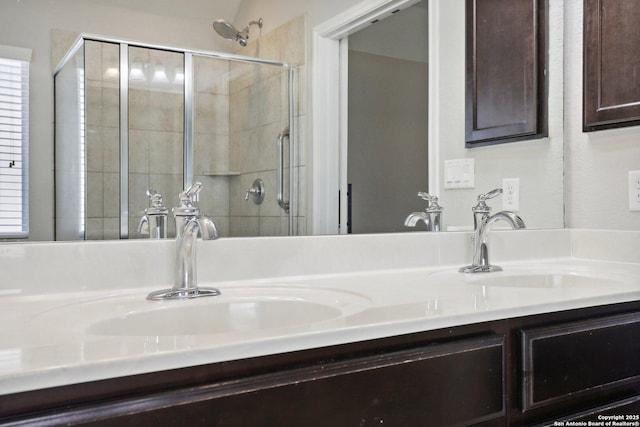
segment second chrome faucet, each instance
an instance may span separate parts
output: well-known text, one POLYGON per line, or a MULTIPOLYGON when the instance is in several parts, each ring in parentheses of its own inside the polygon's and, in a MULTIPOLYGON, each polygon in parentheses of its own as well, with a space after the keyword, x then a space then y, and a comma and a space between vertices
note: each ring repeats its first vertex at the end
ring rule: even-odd
POLYGON ((496 222, 501 220, 506 222, 510 225, 512 229, 525 229, 525 222, 517 215, 510 211, 502 211, 490 216, 491 208, 486 204, 486 200, 499 196, 503 191, 501 187, 488 193, 479 195, 477 199, 478 203, 472 209, 474 217, 474 233, 473 240, 474 244, 472 264, 458 269, 463 273, 472 273, 502 271, 501 267, 495 265, 491 265, 489 261, 488 244, 488 240, 489 234, 496 222))
POLYGON ((415 227, 419 221, 423 221, 426 227, 426 231, 441 231, 441 221, 443 208, 438 203, 438 197, 432 196, 424 192, 418 192, 418 197, 428 202, 427 208, 421 212, 414 212, 408 215, 404 222, 405 227, 415 227))

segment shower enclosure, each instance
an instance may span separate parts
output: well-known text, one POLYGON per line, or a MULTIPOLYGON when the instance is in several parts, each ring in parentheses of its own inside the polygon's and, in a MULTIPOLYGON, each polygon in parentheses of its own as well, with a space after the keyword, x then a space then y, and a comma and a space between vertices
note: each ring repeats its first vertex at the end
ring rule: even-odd
MULTIPOLYGON (((149 204, 148 190, 162 194, 164 207, 176 206, 178 193, 196 180, 204 183, 198 204, 204 214, 213 217, 222 236, 297 235, 297 181, 294 118, 296 67, 285 63, 211 52, 188 50, 82 35, 67 53, 55 73, 55 136, 56 240, 143 238, 137 225, 149 204), (264 198, 260 203, 248 192, 259 178, 264 184, 264 198)), ((176 235, 171 219, 168 229, 169 237, 176 235)))

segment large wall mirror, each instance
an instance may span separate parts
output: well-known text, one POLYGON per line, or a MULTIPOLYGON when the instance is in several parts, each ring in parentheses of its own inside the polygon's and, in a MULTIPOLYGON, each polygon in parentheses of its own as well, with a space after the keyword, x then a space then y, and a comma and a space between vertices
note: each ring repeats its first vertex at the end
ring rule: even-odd
MULTIPOLYGON (((288 70, 262 65, 237 66, 194 55, 194 138, 197 154, 188 164, 180 135, 189 130, 177 118, 184 117, 184 90, 170 85, 181 80, 186 65, 183 55, 137 45, 128 50, 129 63, 130 147, 140 147, 126 154, 131 179, 127 201, 121 195, 113 161, 122 144, 114 129, 120 112, 108 113, 105 107, 119 104, 118 77, 109 73, 120 66, 121 45, 92 41, 77 59, 86 73, 82 84, 71 78, 72 91, 86 91, 86 150, 94 150, 99 140, 102 144, 91 158, 68 157, 69 162, 86 167, 85 187, 68 189, 82 191, 83 208, 95 214, 91 221, 68 223, 74 237, 101 239, 143 237, 137 233, 138 220, 149 202, 146 189, 162 191, 166 207, 172 208, 184 183, 185 165, 196 168, 190 175, 203 178, 209 199, 202 201, 206 213, 219 218, 225 237, 281 235, 347 234, 348 206, 351 202, 352 233, 413 232, 424 228, 406 228, 403 223, 406 216, 427 206, 416 194, 422 191, 436 195, 444 209, 442 231, 468 230, 472 228, 471 210, 477 195, 501 186, 504 178, 519 178, 521 215, 529 228, 563 228, 563 1, 548 0, 549 130, 548 138, 466 150, 464 143, 465 67, 465 0, 353 0, 294 7, 289 16, 296 23, 269 27, 253 39, 258 45, 239 54, 285 61, 281 56, 296 52, 297 81, 290 87, 288 70), (297 175, 286 174, 285 184, 297 202, 292 215, 284 211, 273 195, 278 192, 276 141, 286 126, 297 127, 297 153, 284 152, 297 175), (448 189, 445 161, 462 159, 474 161, 474 188, 448 189), (228 121, 221 131, 212 131, 202 112, 232 114, 235 107, 248 111, 243 117, 256 127, 239 128, 241 119, 228 121), (245 191, 251 189, 255 178, 262 178, 269 194, 261 206, 245 200, 245 191), (147 129, 135 114, 161 116, 162 130, 147 129), (138 75, 152 80, 156 67, 163 67, 169 83, 157 84, 135 80, 138 75), (291 93, 301 109, 290 119, 291 93), (219 140, 220 145, 200 145, 202 140, 219 140), (258 80, 266 82, 262 87, 244 84, 258 80), (101 70, 84 67, 97 61, 101 70), (250 166, 236 166, 245 158, 250 166), (273 36, 284 27, 283 37, 273 36), (263 104, 270 96, 275 104, 263 104)), ((53 44, 41 31, 32 73, 36 89, 32 127, 34 140, 30 173, 32 188, 30 209, 47 221, 32 221, 32 240, 51 240, 60 217, 54 218, 53 151, 50 138, 53 115, 53 82, 43 41, 53 44)), ((48 35, 55 28, 72 28, 114 37, 98 18, 83 20, 108 3, 111 16, 122 16, 124 22, 135 6, 105 0, 85 5, 78 21, 39 16, 48 35)), ((241 6, 246 3, 262 12, 262 3, 219 0, 205 30, 193 30, 198 39, 215 38, 209 23, 224 9, 227 17, 244 16, 241 6)), ((132 36, 152 44, 168 37, 145 29, 144 35, 132 36)), ((13 4, 5 9, 7 16, 22 16, 23 8, 36 6, 13 4)), ((187 37, 175 37, 187 49, 193 42, 187 37)), ((113 27, 118 34, 128 34, 124 23, 113 27)), ((494 211, 502 210, 502 199, 491 201, 494 211)))

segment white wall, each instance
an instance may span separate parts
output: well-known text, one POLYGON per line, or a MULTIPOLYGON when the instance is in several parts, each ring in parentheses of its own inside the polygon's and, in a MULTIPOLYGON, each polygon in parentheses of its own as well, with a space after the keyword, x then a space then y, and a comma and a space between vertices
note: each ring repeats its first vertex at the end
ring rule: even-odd
POLYGON ((582 57, 583 39, 582 0, 565 0, 566 25, 565 30, 565 162, 566 184, 565 198, 567 226, 573 228, 640 230, 640 212, 630 212, 628 205, 628 170, 640 170, 640 126, 586 133, 582 133, 582 57))
POLYGON ((179 1, 159 0, 139 0, 135 2, 120 0, 3 0, 0 4, 0 44, 31 48, 33 52, 30 77, 30 183, 30 240, 52 240, 53 234, 54 197, 53 168, 53 84, 51 61, 51 29, 62 29, 183 47, 221 51, 229 50, 233 46, 232 42, 224 40, 214 33, 211 25, 213 20, 219 17, 234 17, 239 0, 183 0, 179 1))
MULTIPOLYGON (((439 54, 437 62, 430 67, 439 74, 439 96, 436 107, 439 111, 440 153, 440 200, 445 209, 443 220, 445 226, 473 227, 472 207, 476 202, 477 195, 502 186, 502 178, 520 178, 520 214, 529 228, 563 228, 563 189, 562 66, 563 45, 562 38, 563 0, 549 0, 549 138, 465 149, 465 0, 450 0, 440 2, 439 54), (444 189, 443 161, 461 158, 475 158, 475 189, 444 189)), ((502 196, 488 202, 494 212, 502 210, 502 196)))

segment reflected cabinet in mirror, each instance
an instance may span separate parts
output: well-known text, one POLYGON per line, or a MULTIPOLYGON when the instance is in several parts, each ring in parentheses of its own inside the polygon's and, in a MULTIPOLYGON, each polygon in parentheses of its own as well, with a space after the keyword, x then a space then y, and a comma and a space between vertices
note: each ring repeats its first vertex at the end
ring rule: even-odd
POLYGON ((546 135, 547 86, 546 67, 546 0, 466 0, 466 30, 466 144, 468 148, 485 145, 541 138, 546 135))
POLYGON ((613 128, 640 125, 640 86, 639 82, 640 58, 640 2, 633 0, 584 0, 584 87, 583 130, 587 132, 613 128))

